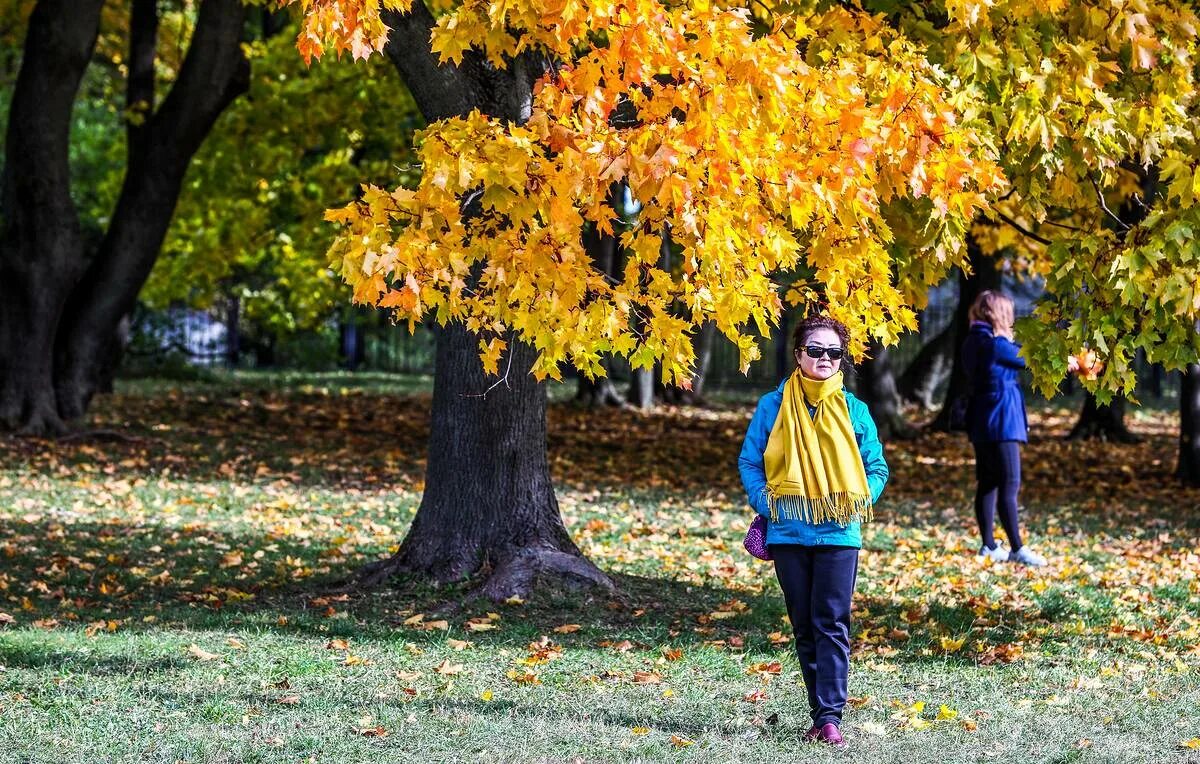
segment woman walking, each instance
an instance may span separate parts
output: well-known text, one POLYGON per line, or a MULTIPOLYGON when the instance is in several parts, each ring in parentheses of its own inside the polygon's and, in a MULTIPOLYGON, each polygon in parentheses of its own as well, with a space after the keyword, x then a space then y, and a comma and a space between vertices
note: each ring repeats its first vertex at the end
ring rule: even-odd
MULTIPOLYGON (((1013 341, 1014 310, 1012 299, 996 291, 986 290, 979 294, 969 311, 970 330, 962 348, 962 357, 969 387, 966 415, 967 431, 975 452, 977 484, 974 507, 982 542, 978 556, 1032 566, 1044 566, 1047 560, 1023 544, 1018 519, 1018 496, 1021 485, 1020 444, 1027 442, 1028 424, 1023 396, 1018 377, 1027 364, 1020 354, 1020 346, 1013 341), (997 512, 1012 549, 1006 550, 994 539, 994 519, 997 512)), ((1070 372, 1078 371, 1077 360, 1073 357, 1067 362, 1070 372)))
POLYGON ((749 426, 739 458, 739 470, 751 507, 767 520, 766 540, 792 625, 813 724, 804 738, 846 748, 840 727, 846 699, 850 649, 851 604, 861 543, 860 521, 870 520, 873 505, 881 494, 889 474, 875 425, 865 405, 844 388, 841 367, 848 340, 847 327, 827 317, 807 317, 797 326, 792 339, 798 369, 777 388, 761 398, 749 426))

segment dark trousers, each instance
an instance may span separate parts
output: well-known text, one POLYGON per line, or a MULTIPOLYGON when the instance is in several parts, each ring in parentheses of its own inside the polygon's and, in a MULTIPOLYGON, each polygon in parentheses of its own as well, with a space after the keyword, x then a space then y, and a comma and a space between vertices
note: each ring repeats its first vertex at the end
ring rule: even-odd
POLYGON ((850 649, 851 604, 856 578, 859 549, 853 547, 835 546, 805 546, 793 544, 776 544, 769 546, 794 633, 796 650, 807 691, 813 721, 818 727, 828 723, 840 724, 846 700, 850 649))
POLYGON ((1001 524, 1010 541, 1012 552, 1022 547, 1018 517, 1018 496, 1021 484, 1020 444, 1015 441, 974 443, 977 486, 974 506, 983 544, 989 548, 995 548, 994 531, 994 518, 998 512, 1001 524))

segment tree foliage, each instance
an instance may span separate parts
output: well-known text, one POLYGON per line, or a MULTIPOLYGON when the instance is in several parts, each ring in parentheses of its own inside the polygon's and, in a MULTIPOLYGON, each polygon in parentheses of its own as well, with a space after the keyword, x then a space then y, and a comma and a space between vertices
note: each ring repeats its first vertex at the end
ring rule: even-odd
MULTIPOLYGON (((744 365, 760 356, 750 329, 766 333, 782 306, 772 274, 808 261, 834 312, 856 327, 855 346, 860 350, 869 333, 889 341, 913 325, 914 285, 940 277, 963 257, 962 237, 986 190, 1000 181, 988 144, 948 101, 948 80, 921 52, 875 17, 839 9, 808 16, 805 24, 759 31, 745 9, 641 1, 613 3, 510 4, 490 15, 486 5, 465 5, 441 17, 432 45, 449 65, 473 48, 498 67, 535 53, 555 62, 537 90, 529 120, 518 126, 475 113, 431 125, 418 139, 423 174, 416 189, 368 187, 360 201, 328 216, 346 227, 333 252, 357 299, 390 308, 413 321, 431 311, 439 321, 460 320, 480 334, 485 366, 496 371, 508 329, 539 350, 534 374, 555 376, 564 359, 595 375, 605 351, 628 356, 635 368, 661 361, 665 377, 684 384, 694 359, 690 335, 709 318, 739 347, 744 365), (625 181, 642 206, 637 225, 621 239, 633 254, 621 278, 610 282, 592 267, 579 238, 585 222, 611 231, 610 186, 625 181), (666 229, 680 252, 678 274, 658 268, 660 241, 666 229)), ((361 56, 364 52, 349 28, 325 25, 344 4, 310 4, 302 50, 317 56, 313 35, 361 56)), ((793 289, 792 299, 808 299, 813 290, 793 289)))
POLYGON ((331 269, 325 255, 335 232, 321 220, 323 210, 353 197, 359 182, 388 182, 414 173, 408 148, 419 119, 412 102, 388 66, 377 59, 362 67, 345 60, 307 69, 292 49, 295 28, 245 46, 253 69, 249 93, 227 110, 191 166, 170 233, 141 298, 148 304, 161 307, 179 300, 204 309, 226 296, 237 296, 245 318, 277 335, 318 326, 349 300, 348 289, 331 269))
MULTIPOLYGON (((1045 279, 1050 296, 1020 328, 1039 386, 1048 391, 1064 372, 1068 353, 1090 346, 1106 362, 1107 373, 1087 383, 1105 393, 1134 385, 1130 362, 1139 347, 1154 361, 1177 367, 1200 352, 1192 325, 1200 306, 1200 266, 1192 255, 1196 189, 1195 14, 1180 2, 950 0, 944 3, 877 2, 861 10, 818 3, 753 3, 749 9, 692 2, 559 0, 551 3, 466 3, 443 12, 431 41, 447 66, 477 54, 495 68, 520 66, 532 56, 552 62, 524 124, 507 123, 475 113, 433 124, 417 138, 423 174, 415 188, 366 188, 361 200, 328 216, 344 227, 331 254, 359 301, 386 306, 412 321, 432 312, 439 321, 461 320, 480 333, 484 365, 496 372, 509 329, 540 351, 534 374, 553 376, 563 360, 600 375, 600 354, 614 351, 643 368, 661 359, 665 376, 680 381, 693 362, 691 335, 708 318, 741 349, 743 365, 759 357, 750 329, 765 330, 780 314, 778 274, 808 268, 815 279, 785 291, 794 303, 820 298, 853 328, 856 353, 870 336, 888 344, 912 325, 924 288, 963 262, 968 228, 992 250, 1015 244, 1010 264, 1045 279), (611 227, 606 195, 614 181, 628 183, 644 209, 621 243, 635 253, 620 280, 594 272, 578 244, 581 226, 611 227), (672 275, 655 265, 664 230, 682 250, 681 267, 672 275), (1112 211, 1123 204, 1143 204, 1149 214, 1132 226, 1112 211)), ((380 10, 406 11, 411 0, 298 0, 306 19, 297 46, 307 59, 331 50, 365 58, 387 40, 380 10)))

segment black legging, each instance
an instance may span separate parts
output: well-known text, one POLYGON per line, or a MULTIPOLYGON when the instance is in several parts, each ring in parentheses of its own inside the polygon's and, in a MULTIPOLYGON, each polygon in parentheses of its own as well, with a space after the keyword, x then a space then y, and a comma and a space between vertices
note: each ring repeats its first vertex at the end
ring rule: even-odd
POLYGON ((1020 446, 1017 441, 996 442, 975 443, 977 489, 974 503, 975 513, 984 545, 990 549, 997 547, 994 537, 994 517, 998 508, 1002 526, 1009 539, 1013 553, 1022 547, 1019 528, 1017 499, 1021 483, 1020 446))

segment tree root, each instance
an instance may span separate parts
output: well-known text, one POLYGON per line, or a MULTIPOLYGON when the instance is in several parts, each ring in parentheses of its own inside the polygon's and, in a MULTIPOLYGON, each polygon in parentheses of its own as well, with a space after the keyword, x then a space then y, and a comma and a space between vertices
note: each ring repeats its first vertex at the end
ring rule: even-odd
MULTIPOLYGON (((595 588, 614 595, 618 590, 612 579, 581 555, 566 552, 547 546, 537 546, 521 550, 496 565, 490 572, 484 571, 483 580, 466 595, 466 600, 484 597, 496 603, 514 596, 525 597, 532 593, 540 577, 556 579, 568 587, 576 589, 595 588)), ((397 575, 421 572, 397 554, 389 558, 367 564, 341 586, 338 591, 360 591, 381 586, 397 575)), ((440 580, 436 583, 450 583, 440 580)))
POLYGON ((595 587, 612 593, 616 588, 612 580, 591 562, 581 555, 567 553, 550 547, 531 547, 523 550, 498 565, 474 593, 495 601, 501 601, 514 596, 524 597, 531 593, 539 575, 557 575, 571 588, 595 587))

